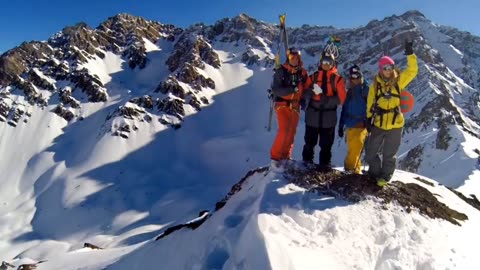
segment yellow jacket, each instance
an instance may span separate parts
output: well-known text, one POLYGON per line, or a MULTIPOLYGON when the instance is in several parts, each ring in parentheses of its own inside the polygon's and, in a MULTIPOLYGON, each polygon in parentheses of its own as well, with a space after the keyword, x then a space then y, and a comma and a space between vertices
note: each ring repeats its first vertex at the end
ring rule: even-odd
POLYGON ((391 94, 400 95, 395 87, 397 81, 400 92, 416 77, 418 70, 417 58, 415 54, 407 55, 407 67, 404 71, 394 70, 394 79, 391 81, 386 83, 378 73, 370 87, 367 102, 367 118, 373 117, 372 106, 374 105, 376 97, 378 96, 377 104, 378 108, 385 110, 391 110, 398 107, 398 113, 394 123, 392 123, 395 112, 385 112, 382 117, 378 114, 375 118, 374 125, 379 128, 386 130, 404 127, 404 117, 400 110, 400 98, 393 96, 387 99, 379 93, 377 95, 377 84, 380 84, 379 91, 386 93, 390 88, 391 94), (383 118, 383 123, 380 122, 383 118))

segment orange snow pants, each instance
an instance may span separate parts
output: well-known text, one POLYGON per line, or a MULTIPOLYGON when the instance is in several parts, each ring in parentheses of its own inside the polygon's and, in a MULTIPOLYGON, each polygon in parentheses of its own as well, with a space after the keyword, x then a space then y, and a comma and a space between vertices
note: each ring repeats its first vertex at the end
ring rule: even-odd
POLYGON ((288 103, 282 102, 277 102, 275 105, 275 109, 277 117, 278 129, 276 137, 271 148, 271 160, 282 160, 291 158, 293 148, 293 144, 296 131, 300 117, 299 108, 292 108, 292 106, 286 105, 288 103))

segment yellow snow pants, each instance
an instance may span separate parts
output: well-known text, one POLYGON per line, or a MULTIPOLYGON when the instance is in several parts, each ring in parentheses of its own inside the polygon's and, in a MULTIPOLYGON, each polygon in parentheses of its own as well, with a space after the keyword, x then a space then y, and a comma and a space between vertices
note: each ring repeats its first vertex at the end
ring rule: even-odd
POLYGON ((349 128, 346 130, 346 134, 347 154, 344 162, 345 170, 355 171, 355 173, 360 174, 361 172, 361 154, 365 141, 367 134, 367 130, 364 128, 349 128))

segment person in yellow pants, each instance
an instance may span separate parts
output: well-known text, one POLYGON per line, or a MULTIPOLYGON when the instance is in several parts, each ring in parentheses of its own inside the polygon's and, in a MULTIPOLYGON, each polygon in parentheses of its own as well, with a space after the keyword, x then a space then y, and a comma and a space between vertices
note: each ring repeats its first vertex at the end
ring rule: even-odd
POLYGON ((343 105, 339 125, 338 134, 341 138, 346 135, 347 153, 344 163, 345 172, 352 173, 361 174, 361 156, 364 146, 365 140, 367 136, 366 123, 366 113, 368 93, 369 89, 368 84, 364 79, 362 73, 357 65, 353 65, 349 70, 349 85, 346 99, 343 105), (344 134, 344 133, 346 128, 346 134, 344 134))

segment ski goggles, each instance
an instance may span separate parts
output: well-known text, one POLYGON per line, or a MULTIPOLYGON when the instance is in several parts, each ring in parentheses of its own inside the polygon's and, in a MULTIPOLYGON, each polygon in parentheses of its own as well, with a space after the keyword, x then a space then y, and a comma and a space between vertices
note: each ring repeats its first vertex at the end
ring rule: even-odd
POLYGON ((323 59, 322 61, 321 59, 321 64, 324 65, 330 65, 330 67, 333 63, 334 62, 330 59, 323 59))
POLYGON ((353 73, 350 75, 350 79, 360 79, 361 77, 362 76, 358 73, 353 73))
POLYGON ((295 58, 299 59, 301 55, 301 51, 297 50, 299 49, 294 48, 293 49, 289 49, 288 52, 288 59, 291 60, 295 58))
POLYGON ((350 72, 353 73, 357 73, 361 71, 357 68, 355 67, 354 67, 352 68, 351 68, 350 72))
POLYGON ((392 71, 394 69, 394 65, 384 65, 382 69, 386 71, 392 71))
POLYGON ((289 52, 288 57, 289 60, 298 59, 300 58, 300 54, 297 53, 293 54, 295 53, 290 53, 289 52))

